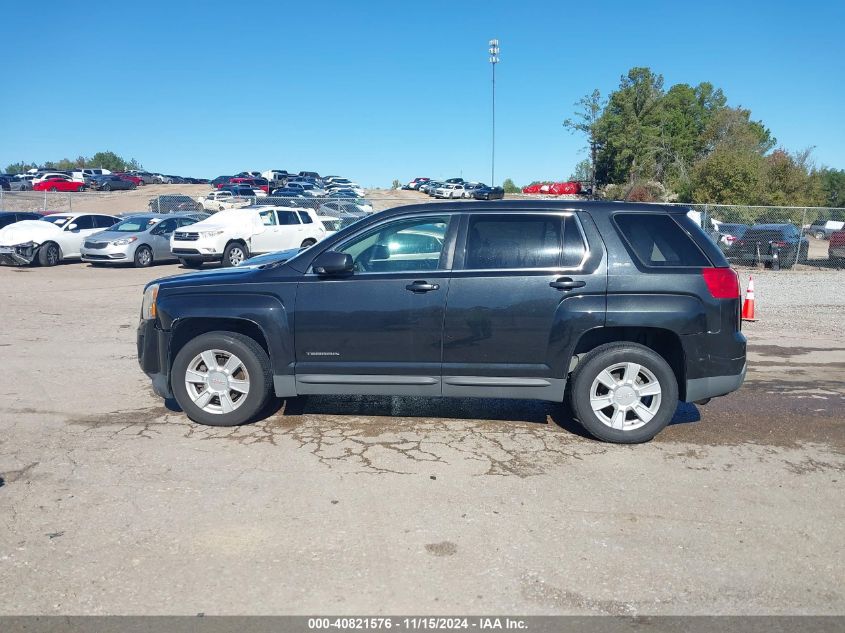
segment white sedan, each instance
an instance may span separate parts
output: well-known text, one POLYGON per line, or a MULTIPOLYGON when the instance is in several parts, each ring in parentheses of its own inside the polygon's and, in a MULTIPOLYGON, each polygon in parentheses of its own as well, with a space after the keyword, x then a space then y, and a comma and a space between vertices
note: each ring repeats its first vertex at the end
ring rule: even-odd
POLYGON ((53 266, 64 260, 81 258, 81 248, 85 238, 110 227, 117 223, 121 218, 108 215, 85 213, 59 213, 44 216, 41 220, 27 220, 14 223, 0 230, 0 264, 13 265, 26 265, 35 262, 43 266, 53 266))

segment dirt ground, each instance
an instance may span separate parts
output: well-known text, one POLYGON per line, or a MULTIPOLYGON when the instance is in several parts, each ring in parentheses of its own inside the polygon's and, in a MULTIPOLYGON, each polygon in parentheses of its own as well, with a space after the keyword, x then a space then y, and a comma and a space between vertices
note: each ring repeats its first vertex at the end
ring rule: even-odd
POLYGON ((156 277, 184 272, 175 264, 148 269, 96 269, 77 263, 52 268, 0 268, 0 515, 0 614, 306 614, 310 613, 729 614, 845 614, 845 486, 845 338, 842 281, 837 273, 757 273, 759 322, 744 326, 751 343, 749 380, 739 392, 702 407, 681 404, 672 425, 650 444, 624 447, 588 440, 559 405, 522 401, 315 397, 290 400, 266 421, 230 430, 195 426, 155 396, 135 359, 135 332, 143 284, 156 277))

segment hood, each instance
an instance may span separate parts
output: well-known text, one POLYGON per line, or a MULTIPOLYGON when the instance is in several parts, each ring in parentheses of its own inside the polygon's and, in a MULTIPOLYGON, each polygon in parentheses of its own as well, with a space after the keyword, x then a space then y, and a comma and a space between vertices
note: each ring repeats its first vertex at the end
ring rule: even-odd
POLYGON ((116 231, 106 230, 94 234, 86 238, 92 241, 113 241, 130 237, 136 237, 145 232, 146 231, 116 231))
POLYGON ((149 283, 159 283, 162 289, 194 286, 213 285, 223 282, 227 284, 241 280, 245 283, 259 271, 270 265, 276 264, 281 265, 300 253, 303 249, 291 249, 254 257, 248 260, 242 266, 197 271, 192 273, 180 274, 155 280, 149 283))
POLYGON ((26 220, 14 223, 0 230, 0 245, 9 246, 15 245, 32 241, 40 243, 48 239, 53 238, 62 232, 61 228, 49 222, 40 220, 26 220))

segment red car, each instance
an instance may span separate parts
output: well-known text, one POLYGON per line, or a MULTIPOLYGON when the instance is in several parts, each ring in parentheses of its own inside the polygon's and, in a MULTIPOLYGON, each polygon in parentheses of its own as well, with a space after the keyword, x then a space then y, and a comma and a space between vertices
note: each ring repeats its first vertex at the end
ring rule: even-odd
POLYGON ((269 194, 269 183, 266 179, 262 178, 235 177, 230 180, 229 184, 236 185, 234 184, 245 185, 254 188, 258 188, 269 194))
POLYGON ((830 262, 840 264, 845 262, 845 230, 840 230, 832 233, 830 237, 828 255, 830 262))
POLYGON ((134 175, 125 173, 115 173, 114 175, 118 176, 120 179, 132 182, 137 186, 143 186, 145 183, 143 179, 134 175))
POLYGON ((51 191, 74 192, 82 191, 86 189, 86 185, 82 182, 78 182, 74 181, 69 178, 64 178, 54 177, 36 184, 33 186, 33 190, 40 191, 51 191))

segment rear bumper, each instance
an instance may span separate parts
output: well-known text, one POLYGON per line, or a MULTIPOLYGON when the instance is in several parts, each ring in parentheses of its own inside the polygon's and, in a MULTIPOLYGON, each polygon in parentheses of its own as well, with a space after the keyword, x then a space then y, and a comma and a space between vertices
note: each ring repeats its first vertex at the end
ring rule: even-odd
POLYGON ((828 253, 828 258, 845 258, 845 246, 841 247, 830 247, 828 253))
POLYGON ((169 379, 169 361, 170 333, 162 330, 158 327, 156 321, 148 320, 140 320, 137 332, 137 349, 139 365, 144 372, 151 379, 154 392, 162 398, 168 399, 173 397, 169 379))
POLYGON ((746 374, 747 366, 743 365, 742 371, 738 374, 707 377, 690 379, 686 381, 686 402, 693 402, 701 400, 725 395, 737 390, 743 384, 746 374))

